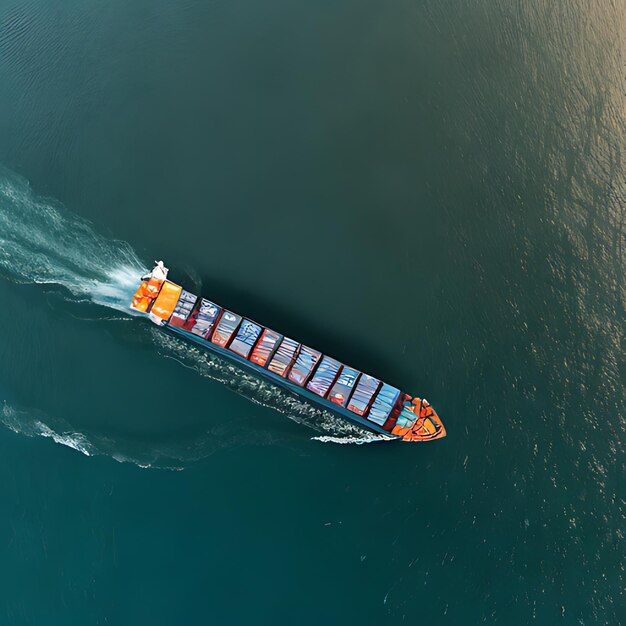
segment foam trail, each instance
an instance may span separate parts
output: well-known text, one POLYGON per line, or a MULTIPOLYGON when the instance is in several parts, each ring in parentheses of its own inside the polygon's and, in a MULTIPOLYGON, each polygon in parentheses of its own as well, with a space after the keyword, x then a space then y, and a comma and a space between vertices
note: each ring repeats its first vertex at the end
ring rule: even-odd
MULTIPOLYGON (((0 273, 14 282, 59 285, 67 289, 75 300, 88 301, 127 313, 132 313, 128 305, 140 278, 147 270, 128 243, 106 238, 96 232, 90 222, 70 212, 58 202, 36 194, 25 179, 0 166, 0 273)), ((369 432, 305 401, 258 377, 160 331, 154 331, 153 337, 164 356, 174 358, 202 375, 219 381, 250 400, 278 411, 295 421, 321 432, 324 436, 313 438, 325 442, 362 444, 387 439, 374 436, 369 432)), ((107 439, 97 435, 77 432, 69 425, 57 420, 52 423, 48 417, 33 417, 33 411, 17 411, 6 406, 0 414, 0 419, 12 430, 30 436, 43 436, 88 455, 106 454, 118 460, 130 460, 144 467, 152 466, 155 458, 168 457, 187 462, 189 457, 180 458, 176 450, 153 451, 139 461, 122 453, 107 439)), ((203 443, 197 457, 206 456, 207 447, 203 443)))
POLYGON ((97 233, 90 222, 70 212, 59 203, 35 194, 26 180, 4 168, 0 168, 0 272, 15 282, 24 283, 54 284, 64 286, 76 299, 89 301, 129 313, 128 303, 141 275, 147 271, 128 243, 105 238, 97 233))
POLYGON ((70 430, 63 432, 58 432, 45 423, 45 417, 38 412, 31 412, 28 414, 13 407, 5 403, 0 411, 0 419, 9 429, 17 433, 32 437, 39 436, 49 438, 57 443, 71 448, 78 451, 87 456, 92 456, 97 453, 94 447, 83 433, 73 432, 70 430))
POLYGON ((108 456, 121 463, 132 463, 143 468, 156 468, 174 470, 183 470, 181 464, 193 459, 188 459, 181 455, 177 455, 175 451, 162 450, 152 446, 144 446, 142 450, 137 452, 131 449, 131 445, 127 442, 112 440, 105 436, 92 433, 87 434, 73 429, 70 424, 61 419, 55 419, 35 409, 24 409, 5 403, 0 408, 0 421, 8 428, 17 434, 29 437, 41 437, 48 438, 60 445, 73 449, 88 457, 97 456, 108 456))
POLYGON ((0 405, 0 423, 18 435, 35 438, 40 437, 48 438, 55 443, 76 451, 88 457, 103 456, 111 458, 120 463, 130 463, 144 469, 158 469, 176 471, 182 471, 192 464, 210 456, 220 450, 245 445, 263 446, 286 445, 284 441, 275 437, 270 431, 256 428, 248 428, 243 432, 239 429, 234 430, 227 425, 218 425, 188 438, 178 439, 166 443, 118 436, 113 437, 105 433, 86 430, 80 431, 76 429, 64 419, 46 414, 36 409, 23 407, 5 402, 0 405))
POLYGON ((325 443, 344 444, 354 444, 359 445, 393 440, 394 438, 390 436, 378 435, 370 435, 372 436, 354 437, 346 437, 322 436, 312 437, 313 440, 319 441, 325 443))

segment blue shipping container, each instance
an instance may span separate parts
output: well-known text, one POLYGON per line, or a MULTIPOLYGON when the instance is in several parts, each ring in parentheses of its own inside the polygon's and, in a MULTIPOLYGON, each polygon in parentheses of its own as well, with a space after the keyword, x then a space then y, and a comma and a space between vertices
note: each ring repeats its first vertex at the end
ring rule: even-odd
POLYGON ((315 373, 307 385, 307 389, 322 397, 325 397, 334 381, 341 367, 341 363, 325 355, 315 373))
POLYGON ((366 374, 363 374, 360 379, 349 402, 348 409, 360 415, 364 415, 366 414, 373 397, 380 385, 380 381, 377 379, 366 374))
POLYGON ((262 331, 262 327, 259 325, 251 321, 246 319, 242 323, 238 332, 229 349, 242 357, 247 358, 262 331))
POLYGON ((382 426, 385 422, 394 408, 400 395, 400 390, 385 383, 384 382, 370 409, 368 417, 369 420, 382 426))

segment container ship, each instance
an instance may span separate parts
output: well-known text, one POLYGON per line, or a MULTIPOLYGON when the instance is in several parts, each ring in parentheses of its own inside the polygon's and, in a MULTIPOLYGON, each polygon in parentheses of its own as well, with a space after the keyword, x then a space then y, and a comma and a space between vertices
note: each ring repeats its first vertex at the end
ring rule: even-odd
POLYGON ((333 413, 367 431, 392 439, 407 441, 428 441, 446 437, 446 431, 438 415, 426 399, 412 396, 392 386, 316 350, 222 307, 210 300, 194 295, 168 279, 168 270, 162 261, 158 261, 152 271, 142 278, 131 304, 132 309, 144 314, 157 325, 247 369, 300 397, 333 413))

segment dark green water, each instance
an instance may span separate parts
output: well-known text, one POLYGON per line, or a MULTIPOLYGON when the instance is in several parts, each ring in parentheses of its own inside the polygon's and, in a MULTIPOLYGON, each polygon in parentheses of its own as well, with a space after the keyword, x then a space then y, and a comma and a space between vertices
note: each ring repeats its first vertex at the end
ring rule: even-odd
POLYGON ((382 624, 626 624, 624 527, 626 490, 623 357, 625 168, 624 7, 608 0, 315 2, 81 1, 0 0, 0 362, 3 427, 0 431, 0 625, 382 624), (230 370, 196 359, 196 354, 119 310, 132 290, 135 273, 162 256, 176 276, 218 302, 428 399, 446 421, 448 439, 427 445, 390 444, 342 445, 315 440, 309 412, 230 370))

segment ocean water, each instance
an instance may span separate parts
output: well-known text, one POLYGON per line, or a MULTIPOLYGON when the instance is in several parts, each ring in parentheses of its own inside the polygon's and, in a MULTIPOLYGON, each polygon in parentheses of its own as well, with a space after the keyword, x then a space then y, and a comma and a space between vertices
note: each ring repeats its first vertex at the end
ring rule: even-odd
POLYGON ((619 1, 417 0, 307 2, 197 1, 0 0, 0 625, 346 624, 379 625, 608 625, 626 623, 624 526, 626 509, 624 341, 626 67, 626 11, 619 1), (448 438, 422 446, 374 440, 161 332, 126 309, 138 277, 157 257, 164 259, 178 281, 229 307, 431 401, 447 424, 448 438))

